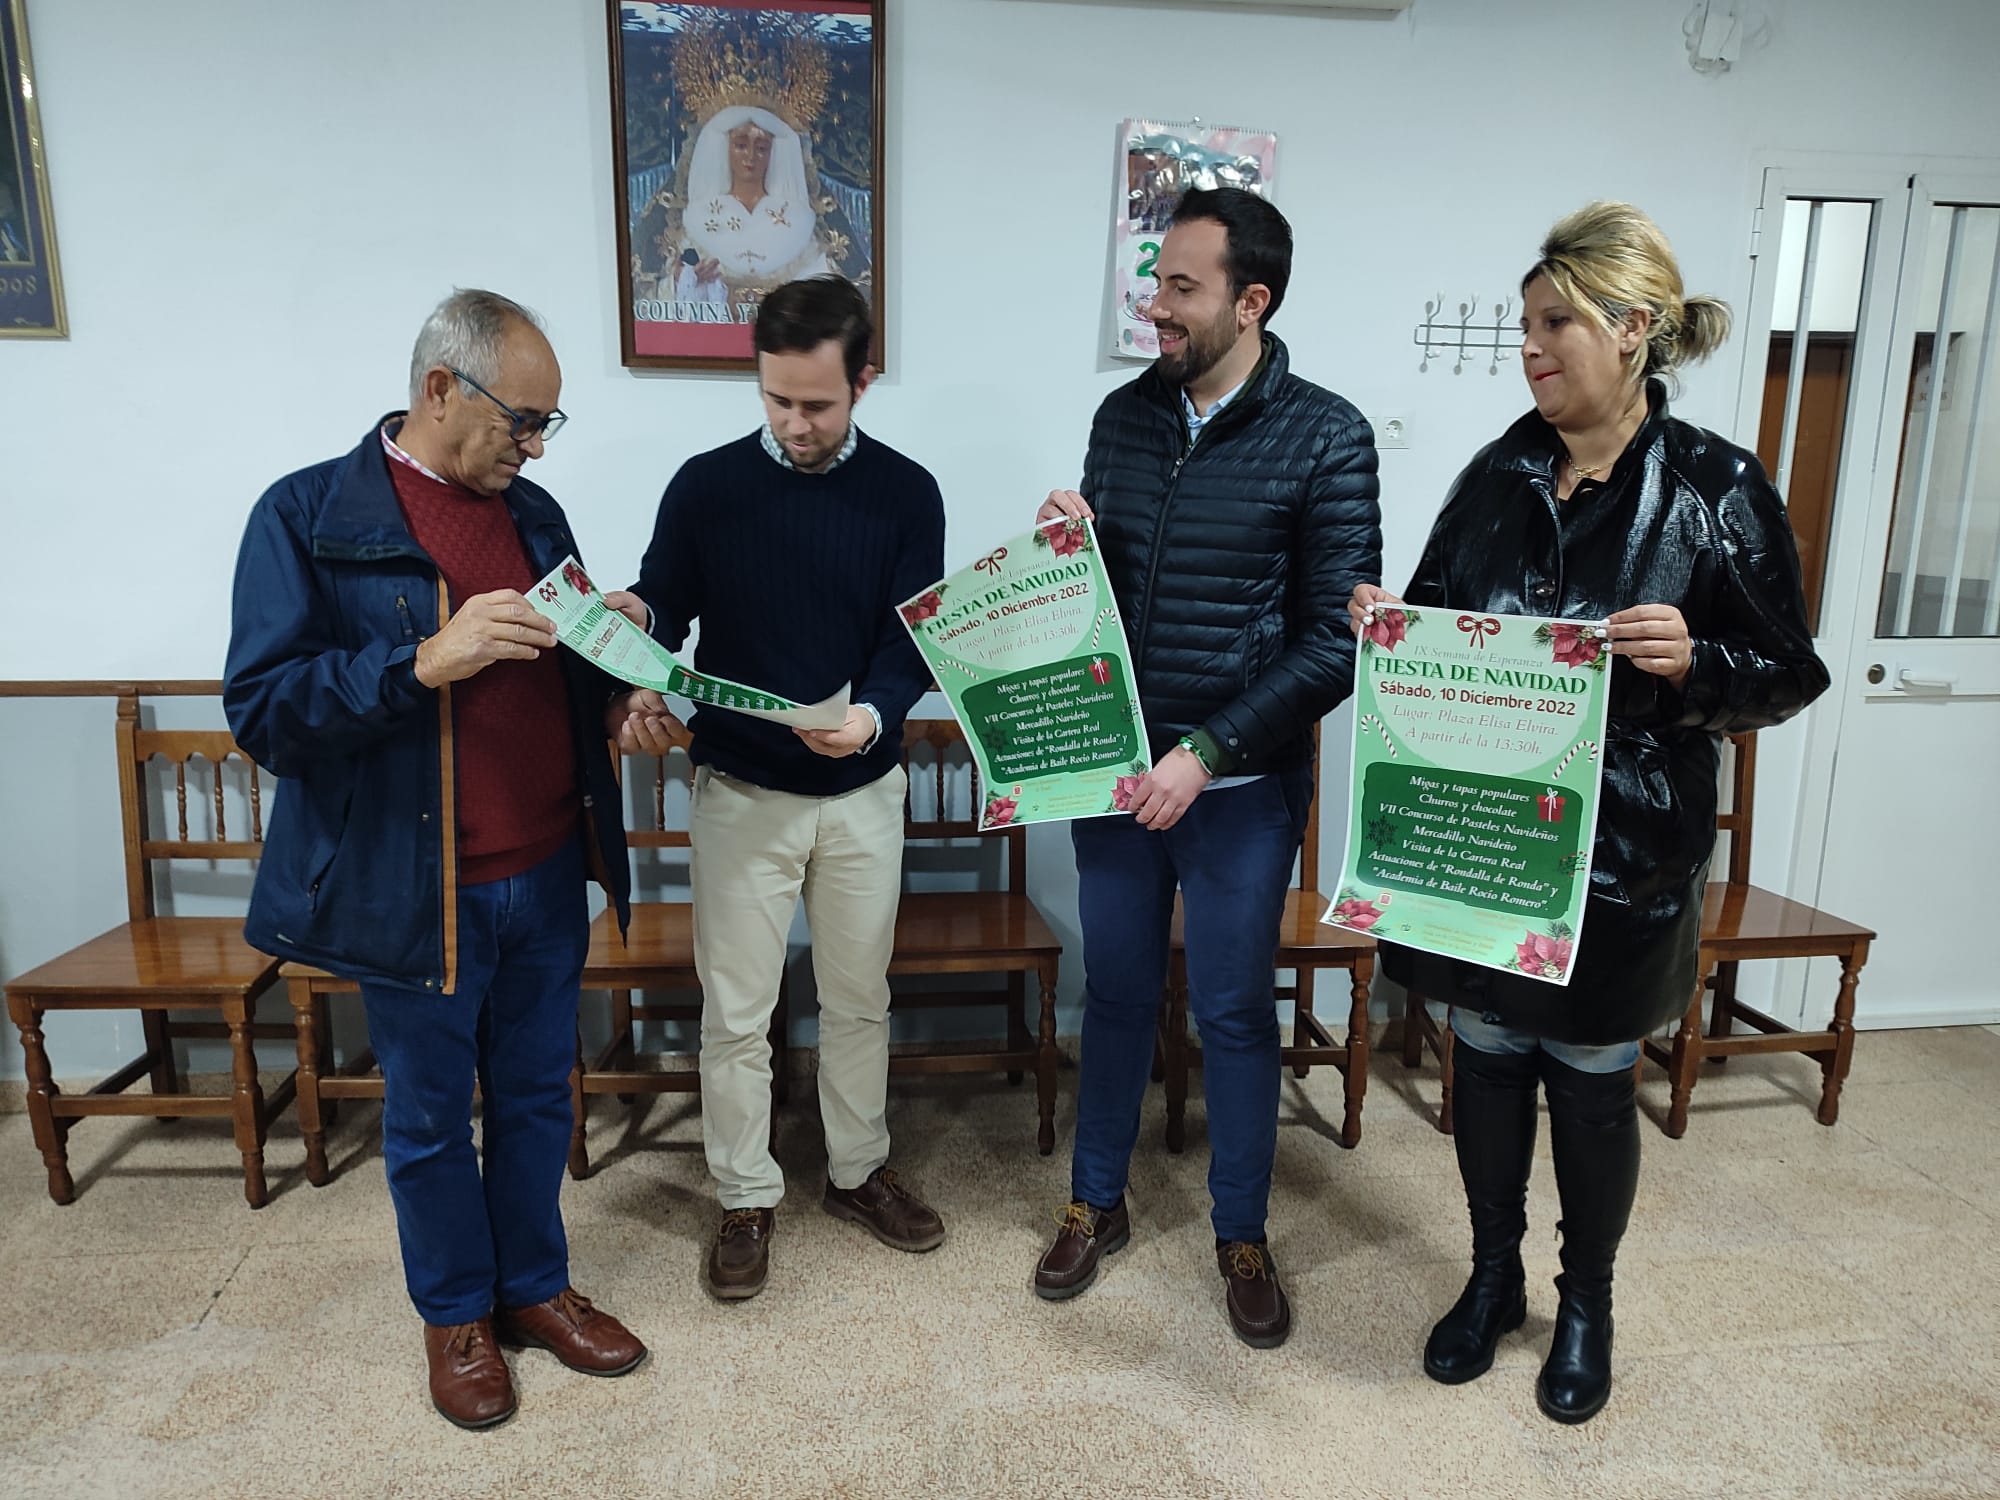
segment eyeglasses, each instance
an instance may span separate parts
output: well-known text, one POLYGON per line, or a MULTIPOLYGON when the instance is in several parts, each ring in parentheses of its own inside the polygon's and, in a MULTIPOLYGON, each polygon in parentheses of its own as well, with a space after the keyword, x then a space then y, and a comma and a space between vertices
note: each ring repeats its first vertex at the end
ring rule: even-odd
POLYGON ((567 416, 558 409, 543 415, 519 412, 500 400, 471 377, 455 367, 446 366, 450 373, 483 396, 511 419, 510 436, 517 444, 538 436, 546 442, 567 422, 567 416))

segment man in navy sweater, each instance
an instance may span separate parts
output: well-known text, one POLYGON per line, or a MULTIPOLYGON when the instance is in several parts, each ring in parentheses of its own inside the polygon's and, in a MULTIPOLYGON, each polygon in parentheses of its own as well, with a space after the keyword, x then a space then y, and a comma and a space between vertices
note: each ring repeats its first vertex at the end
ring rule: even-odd
POLYGON ((819 1088, 830 1166, 823 1206, 902 1251, 929 1251, 945 1238, 940 1218, 899 1184, 887 1167, 888 967, 900 884, 905 779, 899 753, 904 719, 930 679, 894 608, 944 572, 941 492, 927 470, 856 429, 851 412, 875 375, 866 361, 873 334, 867 299, 844 279, 823 276, 778 287, 762 301, 754 337, 766 423, 758 432, 687 461, 668 486, 634 592, 651 612, 654 635, 676 649, 700 620, 695 668, 810 703, 852 684, 852 706, 841 729, 800 731, 709 706, 693 715, 692 891, 696 918, 696 962, 704 997, 700 1060, 705 1148, 724 1213, 705 1271, 717 1298, 746 1299, 762 1291, 783 1177, 769 1150, 771 1054, 768 1039, 795 905, 804 893, 821 1008, 819 1088))

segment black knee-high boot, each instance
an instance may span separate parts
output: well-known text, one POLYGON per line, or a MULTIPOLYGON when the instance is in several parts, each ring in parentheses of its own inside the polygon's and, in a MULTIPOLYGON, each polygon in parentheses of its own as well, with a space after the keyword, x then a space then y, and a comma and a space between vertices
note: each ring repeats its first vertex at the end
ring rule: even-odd
POLYGON ((1601 1074, 1582 1072, 1542 1054, 1542 1076, 1548 1092, 1553 1152, 1562 1212, 1560 1299, 1551 1350, 1536 1387, 1543 1413, 1558 1422, 1581 1423, 1595 1415, 1609 1398, 1611 1379, 1613 1263, 1635 1199, 1640 1153, 1633 1075, 1629 1068, 1601 1074))
POLYGON ((1460 1298, 1432 1330, 1425 1349, 1424 1368, 1433 1379, 1450 1385, 1472 1380, 1490 1369, 1499 1337, 1521 1325, 1525 1317, 1525 1275, 1520 1255, 1536 1124, 1537 1056, 1481 1052, 1460 1040, 1454 1050, 1456 1081, 1454 1139, 1473 1232, 1473 1270, 1460 1298))

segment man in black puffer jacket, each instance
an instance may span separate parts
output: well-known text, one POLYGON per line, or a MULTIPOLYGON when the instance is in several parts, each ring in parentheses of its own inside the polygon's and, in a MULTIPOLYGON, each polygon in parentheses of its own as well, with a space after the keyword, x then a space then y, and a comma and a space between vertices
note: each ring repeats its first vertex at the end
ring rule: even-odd
POLYGON ((1131 798, 1134 815, 1073 823, 1087 979, 1071 1204, 1035 1275, 1038 1294, 1059 1299, 1083 1291, 1130 1233, 1123 1195, 1153 1050, 1176 888, 1183 892, 1190 1005, 1203 1037, 1214 1227, 1232 1327, 1247 1344, 1273 1348, 1288 1336, 1291 1314, 1265 1239, 1281 1070, 1272 966, 1288 887, 1314 790, 1313 727, 1351 691, 1355 652, 1344 609, 1354 585, 1379 578, 1381 552, 1376 455, 1369 425, 1346 400, 1290 374, 1285 345, 1264 331, 1289 282, 1292 232, 1276 208, 1247 191, 1219 189, 1186 194, 1160 252, 1152 313, 1161 341, 1157 365, 1104 401, 1093 425, 1082 490, 1052 493, 1038 519, 1093 517, 1132 646, 1154 767, 1131 798))

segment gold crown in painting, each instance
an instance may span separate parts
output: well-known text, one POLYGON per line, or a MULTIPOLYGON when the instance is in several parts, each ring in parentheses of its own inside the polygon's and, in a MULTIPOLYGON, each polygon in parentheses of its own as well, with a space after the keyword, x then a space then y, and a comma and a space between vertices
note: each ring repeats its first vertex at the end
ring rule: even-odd
POLYGON ((808 129, 827 101, 831 70, 825 44, 814 33, 810 19, 766 15, 758 32, 745 38, 720 15, 705 16, 691 22, 682 32, 675 51, 673 68, 677 93, 695 121, 702 122, 726 107, 751 106, 767 109, 800 131, 808 129))

